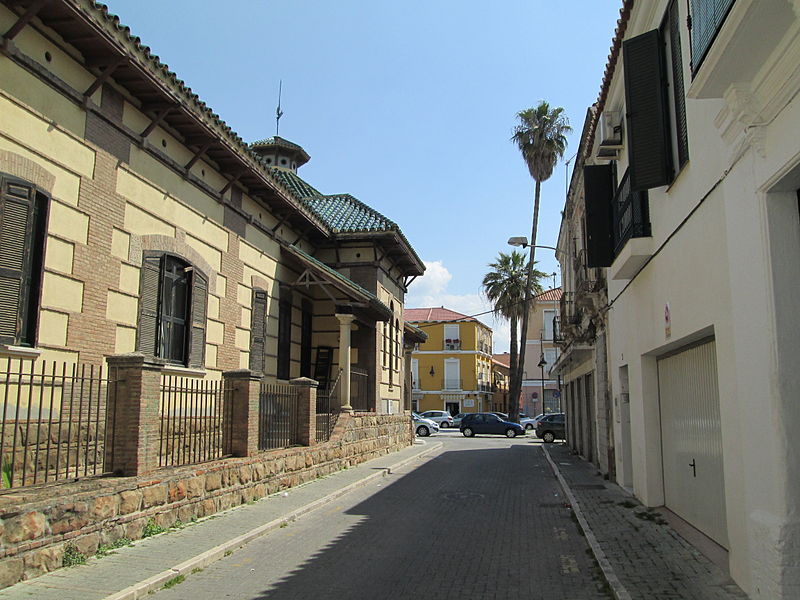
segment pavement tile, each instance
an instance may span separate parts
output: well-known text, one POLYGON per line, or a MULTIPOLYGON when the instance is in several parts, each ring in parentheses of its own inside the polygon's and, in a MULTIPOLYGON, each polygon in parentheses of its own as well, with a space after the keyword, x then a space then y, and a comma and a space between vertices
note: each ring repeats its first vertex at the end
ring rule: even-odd
POLYGON ((739 600, 748 598, 745 593, 720 569, 685 540, 653 511, 646 508, 615 484, 605 481, 598 473, 596 467, 573 454, 565 444, 549 444, 542 447, 550 456, 552 465, 559 472, 577 503, 577 510, 583 515, 597 543, 621 585, 616 591, 618 597, 653 600, 687 599, 718 600, 739 600))

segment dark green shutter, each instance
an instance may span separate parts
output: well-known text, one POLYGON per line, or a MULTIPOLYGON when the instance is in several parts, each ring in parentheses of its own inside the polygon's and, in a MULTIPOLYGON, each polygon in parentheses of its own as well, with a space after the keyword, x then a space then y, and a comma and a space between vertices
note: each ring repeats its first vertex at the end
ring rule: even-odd
POLYGON ((30 292, 31 262, 33 234, 32 230, 35 190, 32 186, 8 179, 3 179, 0 201, 0 343, 11 344, 20 343, 21 328, 27 317, 28 299, 30 292))
POLYGON ((587 247, 587 267, 609 267, 613 261, 612 211, 613 193, 613 170, 611 165, 584 166, 584 182, 586 221, 587 247))
POLYGON ((162 256, 145 256, 143 259, 140 282, 140 304, 137 350, 149 356, 157 356, 160 297, 160 287, 162 264, 162 256))
POLYGON ((251 329, 250 342, 250 348, 249 367, 251 371, 264 374, 265 361, 266 325, 267 294, 264 290, 254 287, 252 297, 251 329))
POLYGON ((195 269, 192 274, 191 307, 191 321, 188 366, 199 368, 204 367, 205 336, 207 315, 208 279, 195 269))
POLYGON ((623 51, 627 120, 628 157, 630 166, 631 187, 634 192, 670 184, 672 176, 671 152, 666 95, 666 83, 663 45, 659 30, 653 30, 623 42, 623 51))

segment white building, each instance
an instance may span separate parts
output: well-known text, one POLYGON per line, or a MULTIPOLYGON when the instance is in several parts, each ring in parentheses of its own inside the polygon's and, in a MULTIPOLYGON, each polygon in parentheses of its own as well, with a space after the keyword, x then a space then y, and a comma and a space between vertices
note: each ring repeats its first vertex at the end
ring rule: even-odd
POLYGON ((731 577, 753 598, 799 598, 800 594, 800 317, 796 297, 800 286, 800 136, 800 0, 625 0, 585 150, 586 243, 590 264, 607 268, 608 373, 613 419, 612 433, 616 479, 650 507, 663 505, 727 550, 731 577))

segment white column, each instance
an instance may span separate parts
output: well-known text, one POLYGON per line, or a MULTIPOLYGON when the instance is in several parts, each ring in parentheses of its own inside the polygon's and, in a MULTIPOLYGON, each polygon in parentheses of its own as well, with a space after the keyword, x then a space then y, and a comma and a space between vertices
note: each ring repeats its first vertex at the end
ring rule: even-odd
POLYGON ((354 411, 350 403, 351 365, 351 329, 354 316, 350 314, 335 314, 340 324, 339 347, 339 365, 342 372, 340 383, 340 406, 342 412, 350 412, 354 411))

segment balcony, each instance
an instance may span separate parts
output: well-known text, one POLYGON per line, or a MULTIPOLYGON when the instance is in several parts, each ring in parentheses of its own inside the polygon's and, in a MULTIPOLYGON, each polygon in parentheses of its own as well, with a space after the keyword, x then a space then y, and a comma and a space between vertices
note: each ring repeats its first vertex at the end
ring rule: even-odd
POLYGON ((573 292, 564 292, 560 301, 560 312, 559 329, 561 330, 561 324, 570 325, 576 325, 580 323, 581 319, 580 309, 576 305, 574 301, 575 293, 573 292))
POLYGON ((561 318, 558 314, 553 319, 553 342, 557 343, 564 341, 563 333, 561 327, 561 318))
POLYGON ((626 171, 614 197, 613 204, 613 232, 615 244, 614 254, 615 258, 610 270, 612 278, 616 280, 631 279, 642 267, 652 255, 652 249, 651 229, 649 217, 648 191, 635 192, 631 190, 629 171, 626 171))
POLYGON ((463 390, 463 380, 459 378, 448 378, 450 377, 442 379, 442 390, 463 390))
POLYGON ((461 350, 461 341, 458 339, 446 339, 444 343, 444 351, 454 351, 461 350))

